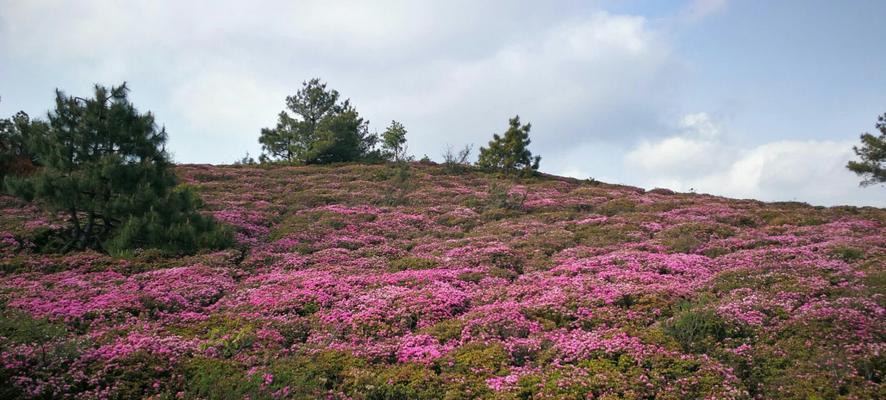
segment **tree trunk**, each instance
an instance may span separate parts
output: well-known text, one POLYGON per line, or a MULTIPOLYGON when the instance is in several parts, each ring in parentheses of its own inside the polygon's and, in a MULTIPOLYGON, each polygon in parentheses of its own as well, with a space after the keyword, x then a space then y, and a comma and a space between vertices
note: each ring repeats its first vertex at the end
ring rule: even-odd
POLYGON ((87 221, 83 231, 83 233, 79 247, 82 250, 95 244, 91 243, 93 234, 94 225, 95 221, 95 215, 94 211, 89 211, 87 221))

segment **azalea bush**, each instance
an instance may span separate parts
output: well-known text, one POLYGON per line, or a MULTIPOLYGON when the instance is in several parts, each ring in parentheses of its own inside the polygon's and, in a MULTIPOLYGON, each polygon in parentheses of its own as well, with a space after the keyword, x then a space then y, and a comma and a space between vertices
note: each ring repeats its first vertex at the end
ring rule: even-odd
POLYGON ((238 248, 187 256, 140 249, 118 259, 91 250, 61 254, 36 252, 43 231, 65 223, 64 217, 8 196, 0 199, 0 398, 134 398, 369 399, 476 398, 729 399, 782 398, 863 399, 884 397, 884 339, 886 335, 886 210, 871 208, 816 208, 796 203, 766 203, 546 177, 529 177, 515 182, 478 169, 447 175, 439 165, 409 164, 409 190, 400 194, 396 171, 389 165, 176 167, 177 176, 204 202, 206 213, 234 228, 238 248))

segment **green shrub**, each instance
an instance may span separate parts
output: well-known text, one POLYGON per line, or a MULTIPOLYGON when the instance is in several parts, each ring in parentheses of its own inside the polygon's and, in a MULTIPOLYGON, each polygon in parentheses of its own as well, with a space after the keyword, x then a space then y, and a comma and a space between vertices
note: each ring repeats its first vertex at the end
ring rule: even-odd
POLYGON ((725 217, 716 217, 717 222, 737 227, 756 227, 760 224, 753 216, 744 214, 738 215, 733 215, 725 217))
POLYGON ((243 325, 225 325, 212 327, 205 336, 206 340, 201 345, 202 350, 212 347, 218 351, 219 355, 226 358, 233 357, 243 350, 251 348, 256 340, 255 333, 256 327, 250 323, 243 325))
POLYGON ((314 190, 304 190, 289 194, 280 202, 287 205, 290 209, 299 210, 312 208, 337 203, 341 201, 341 199, 331 195, 314 190))
POLYGON ((370 368, 356 378, 351 390, 353 394, 361 396, 366 400, 401 400, 424 399, 435 399, 444 397, 444 383, 434 371, 427 367, 411 363, 407 364, 387 365, 382 368, 370 368))
POLYGON ((486 197, 484 208, 487 210, 505 210, 518 211, 523 210, 523 206, 527 197, 527 193, 511 193, 511 189, 494 181, 489 184, 487 199, 486 197))
POLYGON ((831 255, 844 261, 848 263, 854 262, 859 260, 863 258, 865 254, 863 250, 856 248, 848 246, 842 245, 831 248, 830 253, 831 255))
POLYGON ((218 223, 213 218, 191 211, 201 207, 202 203, 190 189, 183 188, 174 191, 168 196, 157 201, 157 207, 141 215, 131 215, 120 227, 118 233, 105 243, 104 247, 112 255, 123 255, 129 250, 141 248, 156 248, 172 254, 192 254, 201 249, 222 249, 234 245, 234 237, 231 229, 218 223))
POLYGON ((112 398, 123 399, 148 398, 159 393, 160 388, 153 388, 153 382, 164 382, 168 385, 174 384, 174 375, 178 367, 167 357, 142 351, 138 351, 114 362, 113 368, 107 368, 100 385, 114 388, 112 398))
POLYGON ((529 399, 536 398, 542 395, 552 395, 556 398, 571 399, 599 398, 603 399, 646 398, 650 394, 654 393, 653 389, 636 384, 645 373, 636 361, 625 354, 616 359, 599 358, 582 360, 572 365, 565 366, 559 370, 551 370, 538 374, 523 376, 518 380, 516 397, 522 399, 529 399))
POLYGON ((408 196, 417 189, 417 185, 408 163, 403 162, 398 164, 394 167, 394 171, 392 175, 389 179, 391 188, 385 191, 382 199, 381 204, 389 206, 400 206, 408 204, 408 196))
POLYGON ((187 360, 182 368, 185 381, 185 399, 231 399, 250 398, 255 400, 273 398, 272 393, 286 387, 290 388, 288 398, 303 399, 323 398, 330 390, 347 391, 357 394, 366 392, 365 385, 361 390, 357 388, 359 380, 352 377, 365 367, 365 362, 345 352, 333 351, 321 351, 313 354, 302 354, 276 359, 270 362, 267 368, 251 376, 247 375, 248 367, 235 360, 216 359, 203 357, 197 357, 187 360), (273 374, 273 382, 266 386, 262 383, 264 373, 273 374))
POLYGON ((704 250, 703 253, 704 255, 711 258, 716 258, 726 254, 730 254, 730 250, 726 248, 720 247, 714 247, 704 250))
MULTIPOLYGON (((279 360, 271 364, 271 371, 275 376, 274 387, 279 388, 286 386, 290 387, 293 398, 320 398, 331 390, 337 390, 346 391, 355 389, 354 378, 355 372, 366 368, 366 362, 346 352, 330 350, 325 350, 310 354, 303 354, 279 360)), ((359 391, 353 394, 362 393, 359 391)))
POLYGON ((447 227, 460 227, 464 232, 468 232, 475 228, 480 222, 478 218, 468 217, 460 217, 449 214, 438 217, 435 221, 436 223, 447 227))
POLYGON ((54 323, 44 319, 36 319, 23 312, 5 309, 0 314, 0 336, 15 343, 47 343, 66 336, 68 332, 67 328, 61 324, 54 323))
POLYGON ((478 343, 471 343, 461 346, 445 357, 441 359, 438 363, 443 370, 470 374, 479 373, 491 375, 506 371, 509 360, 508 352, 499 344, 487 344, 476 342, 478 343))
POLYGON ((707 352, 716 346, 716 344, 731 335, 730 326, 714 311, 705 307, 688 303, 680 303, 675 316, 664 324, 664 331, 676 340, 686 352, 703 353, 707 352))
POLYGON ((627 198, 619 198, 610 200, 596 207, 595 211, 600 214, 608 216, 613 216, 619 214, 633 212, 637 207, 637 203, 627 198))
POLYGON ((786 210, 766 210, 760 213, 759 217, 764 221, 766 225, 775 226, 785 225, 806 226, 812 226, 824 224, 829 221, 818 213, 811 212, 811 208, 804 210, 796 209, 786 210))
POLYGON ((506 252, 497 252, 489 255, 489 261, 493 267, 490 271, 490 275, 495 276, 500 273, 504 273, 504 271, 497 271, 500 269, 506 270, 519 275, 523 273, 524 260, 518 255, 506 252))
POLYGON ((637 232, 641 232, 638 228, 628 225, 598 225, 586 224, 573 227, 574 237, 577 244, 593 247, 603 247, 615 245, 623 243, 634 242, 642 240, 642 237, 635 236, 637 232))
POLYGON ((259 383, 246 377, 246 368, 234 361, 201 357, 195 357, 184 362, 183 371, 185 382, 184 397, 188 399, 207 398, 216 398, 220 399, 227 398, 243 398, 257 393, 259 389, 259 383))
POLYGON ((491 277, 509 280, 512 281, 518 277, 519 273, 511 269, 497 267, 493 267, 489 269, 488 274, 491 277))
POLYGON ((710 240, 714 238, 724 238, 733 236, 735 233, 734 229, 726 225, 702 223, 685 223, 660 232, 658 236, 663 244, 668 247, 670 251, 680 253, 691 253, 710 240))
POLYGON ((577 319, 573 315, 549 308, 537 308, 533 309, 525 309, 520 312, 528 319, 539 322, 546 330, 569 327, 568 326, 577 319))
POLYGON ((441 343, 445 343, 451 340, 456 340, 460 338, 465 325, 465 323, 458 319, 449 319, 436 323, 436 324, 424 329, 423 331, 432 336, 438 339, 441 343))
POLYGON ((389 261, 389 271, 394 272, 409 270, 423 270, 436 268, 438 264, 436 260, 416 257, 405 257, 389 261))
POLYGON ((482 279, 486 277, 486 275, 482 273, 478 272, 465 272, 461 273, 457 276, 460 280, 473 283, 479 283, 482 279))

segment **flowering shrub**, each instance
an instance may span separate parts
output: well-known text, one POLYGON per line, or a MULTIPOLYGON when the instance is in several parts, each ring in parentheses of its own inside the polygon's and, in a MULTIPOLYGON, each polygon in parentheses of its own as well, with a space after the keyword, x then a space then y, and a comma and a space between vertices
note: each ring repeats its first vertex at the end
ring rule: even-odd
POLYGON ((241 249, 176 258, 161 253, 137 252, 125 260, 84 252, 61 255, 33 253, 42 231, 64 225, 63 218, 1 196, 0 204, 0 398, 252 398, 381 398, 680 398, 882 398, 886 328, 886 211, 872 208, 814 208, 794 203, 764 203, 543 177, 508 184, 477 170, 451 176, 433 165, 412 164, 408 201, 391 202, 385 166, 352 165, 260 168, 253 166, 178 166, 179 176, 201 194, 211 214, 235 228, 241 249), (502 195, 521 198, 519 208, 489 204, 502 195))

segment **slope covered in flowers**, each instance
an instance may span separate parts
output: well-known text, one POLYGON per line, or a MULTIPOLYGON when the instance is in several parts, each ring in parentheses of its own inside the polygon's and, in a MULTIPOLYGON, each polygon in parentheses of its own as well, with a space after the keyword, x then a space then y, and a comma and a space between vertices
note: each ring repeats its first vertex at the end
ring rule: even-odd
POLYGON ((357 399, 432 398, 602 398, 607 399, 884 398, 886 210, 870 208, 819 208, 796 203, 768 203, 618 186, 547 176, 511 182, 478 172, 449 173, 439 166, 412 164, 407 171, 393 166, 275 167, 179 166, 179 174, 200 192, 212 215, 237 228, 239 248, 175 259, 147 250, 119 260, 94 253, 40 254, 34 250, 45 233, 64 222, 8 197, 0 198, 0 398, 353 398, 357 399))

